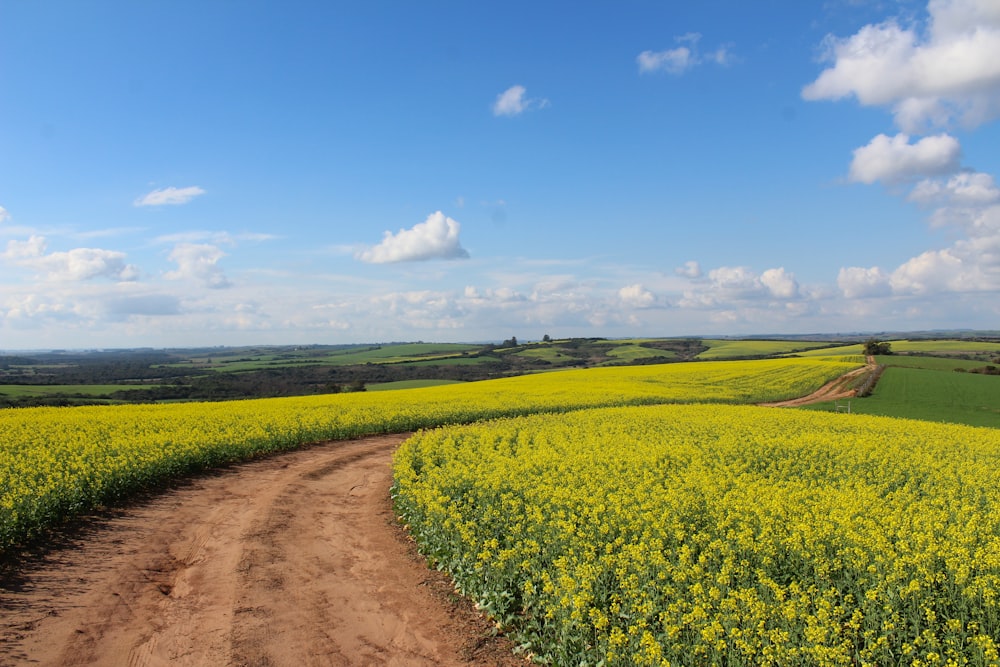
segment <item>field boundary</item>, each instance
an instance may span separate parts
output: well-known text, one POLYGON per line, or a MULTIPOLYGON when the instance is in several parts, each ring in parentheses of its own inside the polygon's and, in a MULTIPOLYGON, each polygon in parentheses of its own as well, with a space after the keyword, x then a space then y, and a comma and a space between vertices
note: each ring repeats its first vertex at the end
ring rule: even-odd
POLYGON ((825 384, 819 389, 805 396, 777 402, 759 403, 760 407, 796 407, 856 397, 862 397, 870 394, 878 380, 884 367, 876 364, 874 357, 869 355, 866 359, 865 366, 848 372, 841 376, 825 384), (860 386, 856 386, 858 379, 868 374, 860 386), (864 387, 868 393, 861 393, 864 387))

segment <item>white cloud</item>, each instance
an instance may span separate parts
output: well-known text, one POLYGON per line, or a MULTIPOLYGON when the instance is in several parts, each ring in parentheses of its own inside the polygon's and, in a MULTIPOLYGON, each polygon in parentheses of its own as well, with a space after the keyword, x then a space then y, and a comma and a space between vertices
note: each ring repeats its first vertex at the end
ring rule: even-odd
POLYGON ((138 279, 138 269, 133 265, 125 264, 125 253, 95 248, 78 248, 65 252, 56 252, 42 258, 51 278, 61 280, 87 280, 98 277, 105 277, 122 281, 130 281, 138 279))
POLYGON ((892 273, 890 280, 894 292, 902 294, 969 293, 1000 290, 1000 233, 989 236, 959 241, 948 248, 928 251, 907 261, 892 273))
POLYGON ((852 95, 863 105, 890 106, 898 126, 905 131, 919 133, 930 127, 943 127, 956 120, 968 126, 980 125, 1000 115, 1000 5, 994 0, 932 0, 928 4, 927 30, 921 31, 919 26, 903 28, 895 21, 865 26, 849 38, 827 37, 825 59, 833 63, 818 78, 803 89, 802 94, 806 100, 837 99, 852 95))
POLYGON ((193 186, 182 188, 170 187, 154 190, 138 198, 133 202, 136 207, 149 206, 176 205, 187 203, 195 197, 205 194, 205 190, 197 186, 193 186))
POLYGON ((463 293, 463 298, 469 302, 479 305, 486 304, 506 304, 525 301, 525 297, 517 291, 508 287, 503 287, 494 289, 488 288, 481 290, 473 286, 466 286, 463 293))
POLYGON ((891 291, 889 280, 890 277, 877 267, 866 268, 858 267, 841 268, 837 280, 837 284, 844 296, 849 299, 884 296, 888 295, 891 291))
POLYGON ((8 211, 4 207, 0 206, 0 223, 8 221, 11 217, 8 211))
POLYGON ((882 134, 877 135, 867 145, 854 150, 849 175, 850 180, 869 184, 879 181, 892 184, 923 177, 953 172, 958 169, 961 152, 959 141, 947 134, 925 137, 912 144, 908 135, 901 133, 892 137, 882 134))
POLYGON ((675 273, 678 275, 693 279, 701 278, 702 274, 702 271, 698 262, 696 261, 687 261, 683 266, 675 269, 675 273))
POLYGON ((799 287, 793 275, 780 266, 780 268, 768 269, 761 274, 760 281, 768 290, 773 297, 781 299, 791 299, 798 296, 799 287))
POLYGON ((419 223, 410 229, 401 229, 396 235, 386 231, 382 243, 354 254, 357 259, 370 263, 385 263, 430 260, 431 259, 456 259, 469 257, 468 253, 459 243, 460 224, 453 219, 444 215, 440 210, 428 216, 424 223, 419 223))
POLYGON ((655 52, 650 50, 643 51, 636 58, 641 73, 663 71, 673 74, 680 74, 694 66, 696 62, 691 50, 686 47, 678 47, 678 48, 655 52))
POLYGON ((213 289, 228 288, 231 284, 217 263, 226 255, 217 246, 208 244, 178 243, 168 256, 169 260, 177 263, 177 270, 165 273, 165 278, 172 280, 193 280, 201 283, 205 286, 213 289))
POLYGON ((749 297, 760 291, 761 284, 756 273, 746 267, 720 267, 709 271, 709 278, 714 288, 727 293, 734 297, 749 297))
POLYGON ((648 308, 656 305, 656 298, 654 294, 638 283, 621 288, 618 292, 618 297, 622 303, 628 306, 638 308, 648 308))
POLYGON ((963 261, 949 249, 925 252, 903 264, 892 273, 890 280, 893 290, 898 293, 910 293, 921 294, 951 290, 958 286, 957 281, 963 272, 963 261))
POLYGON ((531 109, 540 109, 549 106, 549 101, 544 98, 526 98, 527 91, 525 87, 520 85, 514 85, 498 95, 492 107, 493 115, 498 116, 515 116, 531 109))
POLYGON ((979 172, 968 171, 951 176, 947 181, 931 179, 923 180, 916 185, 909 195, 909 199, 923 204, 941 203, 960 206, 976 206, 989 204, 1000 201, 1000 191, 992 175, 979 172))
POLYGON ((125 262, 126 253, 96 248, 78 248, 46 254, 47 242, 44 237, 35 235, 24 241, 11 240, 1 257, 20 266, 43 272, 45 279, 53 281, 83 281, 101 277, 122 281, 131 281, 138 279, 138 268, 125 262))
POLYGON ((723 267, 709 270, 706 281, 696 283, 696 286, 685 291, 680 303, 683 307, 700 309, 715 308, 748 302, 791 301, 801 298, 799 286, 793 274, 781 267, 769 269, 760 274, 747 267, 723 267))
POLYGON ((683 45, 675 48, 658 51, 646 50, 640 53, 636 58, 640 73, 651 73, 661 71, 676 75, 681 74, 704 62, 710 62, 720 65, 729 65, 733 60, 729 45, 724 45, 704 55, 699 52, 698 45, 702 35, 698 33, 689 33, 674 38, 676 42, 689 45, 683 45))
POLYGON ((7 245, 7 249, 3 254, 3 258, 14 261, 23 260, 40 257, 44 254, 47 244, 45 237, 37 235, 33 235, 26 241, 10 240, 7 245))

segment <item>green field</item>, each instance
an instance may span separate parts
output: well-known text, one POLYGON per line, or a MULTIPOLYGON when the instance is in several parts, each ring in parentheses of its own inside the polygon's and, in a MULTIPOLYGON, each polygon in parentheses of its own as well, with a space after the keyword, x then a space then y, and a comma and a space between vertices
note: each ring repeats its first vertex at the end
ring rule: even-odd
POLYGON ((121 384, 101 385, 37 385, 9 384, 0 386, 0 396, 19 398, 41 397, 54 395, 69 396, 103 397, 115 392, 132 390, 154 386, 150 385, 121 384))
POLYGON ((907 340, 891 341, 893 353, 948 355, 959 355, 996 356, 1000 355, 1000 343, 969 340, 907 340))
POLYGON ((652 348, 641 344, 651 342, 648 340, 629 340, 625 341, 619 341, 616 346, 608 352, 608 356, 614 358, 616 362, 631 363, 641 359, 647 359, 655 357, 664 357, 672 359, 677 357, 676 353, 670 350, 652 348))
POLYGON ((877 363, 894 367, 922 368, 932 370, 953 371, 957 369, 969 370, 984 367, 984 362, 971 360, 946 357, 938 357, 910 355, 890 355, 886 356, 880 355, 876 356, 877 363))
POLYGON ((409 389, 415 389, 440 386, 454 384, 463 384, 462 382, 445 380, 409 380, 407 381, 401 381, 372 384, 366 386, 366 391, 379 391, 409 389))
POLYGON ((730 358, 767 356, 789 354, 821 348, 827 349, 831 347, 829 342, 790 341, 780 340, 733 340, 703 339, 703 343, 710 348, 698 355, 697 359, 712 360, 730 358))
POLYGON ((308 365, 339 366, 373 363, 395 363, 459 357, 464 354, 479 351, 483 346, 467 344, 437 343, 396 343, 384 345, 357 345, 334 349, 305 347, 300 349, 285 349, 278 351, 265 348, 212 351, 195 355, 184 361, 168 365, 174 367, 186 367, 203 368, 226 372, 249 371, 280 367, 308 365))
MULTIPOLYGON (((1000 428, 1000 377, 927 368, 918 368, 903 366, 890 366, 884 371, 871 396, 850 401, 850 410, 854 413, 887 416, 1000 428)), ((818 403, 808 408, 833 411, 837 407, 832 403, 818 403)), ((841 401, 840 406, 845 406, 847 401, 841 401)))

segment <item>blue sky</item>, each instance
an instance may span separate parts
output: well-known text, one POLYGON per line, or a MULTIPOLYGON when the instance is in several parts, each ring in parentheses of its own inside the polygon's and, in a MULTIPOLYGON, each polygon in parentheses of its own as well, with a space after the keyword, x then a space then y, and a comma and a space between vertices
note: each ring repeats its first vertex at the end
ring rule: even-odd
POLYGON ((1000 4, 996 0, 680 2, 249 2, 0 0, 0 304, 0 349, 501 340, 509 337, 738 335, 1000 327, 1000 4))

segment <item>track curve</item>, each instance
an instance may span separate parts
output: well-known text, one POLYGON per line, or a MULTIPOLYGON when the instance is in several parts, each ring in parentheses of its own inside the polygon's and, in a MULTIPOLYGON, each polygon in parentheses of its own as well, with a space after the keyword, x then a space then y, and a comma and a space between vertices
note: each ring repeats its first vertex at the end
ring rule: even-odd
POLYGON ((508 641, 490 636, 490 624, 453 595, 445 577, 428 570, 396 523, 389 498, 391 453, 406 436, 391 435, 315 445, 207 474, 90 526, 68 545, 28 559, 0 580, 0 665, 108 665, 136 667, 164 665, 517 665, 508 641))

